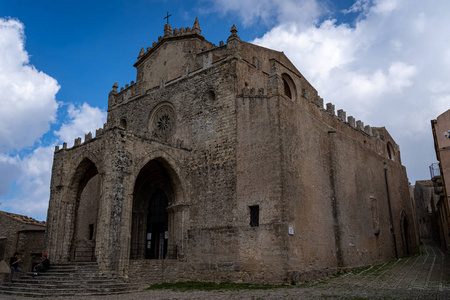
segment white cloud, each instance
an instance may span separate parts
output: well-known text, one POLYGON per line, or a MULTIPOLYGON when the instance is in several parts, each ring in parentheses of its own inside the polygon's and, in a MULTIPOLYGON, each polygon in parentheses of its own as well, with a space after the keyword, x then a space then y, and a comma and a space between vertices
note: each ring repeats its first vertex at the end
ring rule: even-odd
POLYGON ((355 13, 367 12, 369 10, 370 6, 370 0, 358 0, 348 9, 344 9, 343 12, 344 14, 355 13))
POLYGON ((0 185, 0 196, 6 196, 10 191, 15 178, 16 178, 21 174, 20 165, 19 166, 20 160, 19 156, 12 157, 8 156, 4 154, 0 153, 0 172, 1 176, 0 185))
POLYGON ((374 3, 373 7, 371 9, 374 13, 387 14, 391 13, 391 12, 397 8, 398 1, 396 0, 375 0, 374 3))
POLYGON ((4 156, 0 156, 0 171, 2 175, 9 174, 8 178, 14 181, 20 187, 14 194, 14 198, 3 198, 1 208, 3 210, 9 211, 20 214, 31 216, 40 220, 45 220, 48 206, 51 173, 53 158, 54 147, 38 147, 31 154, 19 160, 19 157, 9 158, 4 156), (7 171, 1 168, 3 160, 10 163, 7 171), (11 168, 13 165, 14 174, 8 173, 11 168))
MULTIPOLYGON (((450 57, 450 34, 448 36, 450 1, 442 0, 429 2, 417 0, 358 0, 343 13, 354 14, 356 21, 353 25, 347 24, 339 24, 332 19, 319 23, 313 21, 317 14, 307 22, 278 17, 278 23, 262 37, 251 42, 270 48, 283 51, 314 86, 326 102, 332 102, 366 124, 374 126, 386 126, 402 150, 403 163, 406 167, 411 180, 428 179, 428 165, 435 161, 431 136, 430 121, 450 107, 450 57)), ((271 10, 279 14, 279 10, 273 8, 279 3, 276 1, 269 5, 262 1, 257 11, 271 10)), ((232 3, 226 8, 243 15, 236 4, 232 3)), ((310 0, 323 12, 329 8, 321 6, 323 2, 310 0)), ((244 21, 249 21, 249 17, 241 16, 244 21)), ((217 2, 225 6, 221 0, 217 2)))
POLYGON ((322 13, 316 1, 306 0, 248 0, 244 1, 238 0, 216 0, 211 8, 213 10, 217 12, 226 13, 230 12, 237 13, 245 26, 254 25, 255 23, 262 22, 266 25, 271 26, 275 25, 278 23, 286 23, 295 22, 298 24, 308 24, 316 21, 317 19, 322 13))
POLYGON ((96 107, 91 107, 88 103, 83 103, 82 105, 77 107, 72 104, 69 104, 68 111, 68 122, 63 124, 59 130, 55 132, 55 135, 60 137, 62 142, 66 142, 70 148, 74 143, 74 139, 81 136, 84 140, 84 135, 90 132, 95 136, 95 130, 103 127, 103 125, 106 121, 106 112, 96 107))
POLYGON ((56 80, 40 71, 36 70, 34 66, 29 65, 29 57, 24 48, 25 37, 23 24, 17 20, 0 18, 0 102, 2 107, 0 113, 0 151, 6 152, 30 146, 45 133, 50 129, 50 122, 55 120, 56 113, 58 106, 55 96, 60 88, 56 80))

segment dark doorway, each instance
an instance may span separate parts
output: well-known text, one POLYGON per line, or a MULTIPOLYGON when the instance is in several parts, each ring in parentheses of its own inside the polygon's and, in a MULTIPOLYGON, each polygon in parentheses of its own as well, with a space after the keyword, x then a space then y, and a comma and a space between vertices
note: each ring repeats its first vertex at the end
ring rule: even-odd
POLYGON ((96 228, 100 195, 101 178, 95 165, 91 160, 85 158, 77 168, 73 182, 73 190, 75 198, 75 206, 73 218, 73 229, 71 248, 71 255, 70 260, 80 262, 95 261, 96 233, 96 228))
POLYGON ((168 214, 167 210, 168 204, 168 200, 165 192, 161 189, 156 189, 151 198, 148 209, 147 222, 147 248, 145 257, 148 259, 165 259, 167 252, 167 242, 168 220, 168 214))
POLYGON ((130 259, 166 259, 174 256, 171 252, 171 247, 174 248, 170 244, 172 236, 170 233, 169 222, 171 215, 167 210, 173 200, 174 191, 172 182, 169 174, 165 166, 159 160, 152 160, 142 168, 136 179, 133 198, 133 210, 131 232, 130 255, 130 259))
POLYGON ((403 233, 405 246, 406 254, 409 255, 410 255, 411 251, 410 250, 409 231, 409 225, 406 217, 404 217, 403 220, 403 225, 402 223, 403 229, 403 233))

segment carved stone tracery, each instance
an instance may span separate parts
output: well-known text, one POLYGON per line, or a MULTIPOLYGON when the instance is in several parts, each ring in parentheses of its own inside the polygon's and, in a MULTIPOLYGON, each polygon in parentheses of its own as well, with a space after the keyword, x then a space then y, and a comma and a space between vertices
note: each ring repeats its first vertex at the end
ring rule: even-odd
POLYGON ((163 140, 167 140, 173 134, 176 123, 176 117, 174 109, 168 104, 164 104, 156 109, 153 115, 151 123, 151 128, 150 128, 153 137, 159 139, 163 140))

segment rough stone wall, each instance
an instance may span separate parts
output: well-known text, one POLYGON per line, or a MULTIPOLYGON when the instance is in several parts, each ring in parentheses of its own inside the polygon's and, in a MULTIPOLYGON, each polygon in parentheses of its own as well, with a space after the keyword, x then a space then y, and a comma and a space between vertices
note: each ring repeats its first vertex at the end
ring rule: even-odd
POLYGON ((448 196, 450 188, 450 151, 448 151, 448 147, 450 147, 450 136, 448 132, 450 131, 450 109, 438 116, 435 121, 434 128, 436 135, 437 144, 436 147, 438 158, 440 163, 440 167, 442 172, 441 174, 446 192, 446 196, 448 196), (445 132, 448 135, 444 135, 445 132))
POLYGON ((436 156, 439 161, 440 174, 439 178, 432 178, 436 181, 436 185, 441 186, 441 191, 436 191, 441 196, 438 208, 440 218, 441 236, 441 244, 450 250, 450 216, 448 215, 450 204, 449 192, 450 190, 450 153, 449 149, 450 145, 450 109, 449 109, 437 117, 437 119, 431 121, 434 138, 436 156))
MULTIPOLYGON (((147 96, 127 103, 109 111, 107 125, 100 136, 72 149, 63 149, 56 153, 55 158, 52 186, 51 212, 49 214, 49 240, 56 244, 58 239, 63 242, 64 247, 53 254, 62 261, 70 259, 66 252, 70 249, 77 221, 72 217, 76 207, 75 196, 78 186, 77 182, 83 177, 83 170, 76 172, 84 157, 88 157, 99 170, 102 182, 98 233, 96 245, 97 260, 105 269, 110 269, 109 265, 118 265, 126 269, 132 213, 132 197, 135 180, 143 166, 152 159, 162 157, 181 179, 177 190, 183 190, 184 195, 179 195, 177 205, 182 204, 182 198, 197 200, 191 204, 189 224, 177 238, 188 247, 195 249, 190 252, 192 259, 202 260, 205 246, 209 253, 219 253, 223 247, 230 247, 222 259, 226 261, 236 260, 228 258, 235 252, 236 244, 223 242, 213 230, 226 231, 234 219, 227 212, 234 202, 234 181, 235 150, 234 99, 230 90, 232 72, 225 69, 232 68, 232 64, 223 64, 224 67, 208 70, 176 84, 169 84, 162 89, 155 90, 147 96), (163 141, 152 135, 152 125, 148 123, 153 111, 160 105, 170 103, 174 108, 177 117, 176 128, 172 135, 163 141), (116 126, 121 118, 127 118, 127 130, 116 126), (222 211, 215 220, 207 222, 209 214, 222 211), (196 228, 189 232, 189 245, 185 242, 189 228, 196 228), (52 230, 53 226, 61 226, 66 230, 52 230), (207 93, 212 90, 216 96, 211 99, 207 93), (100 170, 111 170, 106 175, 100 170), (212 194, 211 187, 215 187, 216 191, 212 194), (206 239, 212 243, 206 244, 206 239)), ((216 254, 211 256, 220 260, 216 254)))
POLYGON ((281 281, 284 276, 282 267, 286 257, 284 237, 282 233, 283 227, 283 213, 281 187, 281 177, 279 133, 278 99, 256 96, 237 98, 238 139, 237 150, 237 184, 236 225, 240 229, 238 233, 240 248, 240 258, 243 262, 241 269, 245 281, 255 280, 265 282, 281 281), (250 206, 259 206, 259 226, 250 227, 250 206))
POLYGON ((19 266, 26 272, 31 270, 32 262, 36 260, 36 256, 38 261, 43 250, 44 244, 44 226, 37 226, 27 225, 7 216, 0 214, 0 236, 7 238, 2 240, 4 247, 4 252, 0 252, 2 256, 0 259, 5 260, 9 266, 9 260, 13 255, 15 251, 20 252, 20 257, 22 260, 19 266))
MULTIPOLYGON (((50 189, 51 191, 47 218, 46 241, 46 250, 55 262, 66 262, 69 260, 75 228, 76 220, 77 199, 80 195, 82 183, 81 182, 85 176, 88 168, 94 163, 99 173, 100 181, 104 181, 104 157, 110 144, 115 143, 114 139, 108 140, 106 137, 109 133, 106 131, 102 134, 98 134, 94 139, 86 141, 81 145, 77 144, 69 150, 62 149, 55 152, 52 172, 52 176, 50 189)), ((102 201, 103 197, 104 186, 103 184, 100 193, 99 211, 106 208, 108 205, 102 201)), ((97 231, 104 230, 97 223, 97 231)))
POLYGON ((0 253, 0 254, 4 255, 0 259, 7 261, 9 265, 9 259, 15 251, 15 245, 17 230, 19 230, 21 226, 20 222, 17 221, 9 217, 0 214, 0 227, 1 229, 0 236, 6 237, 6 241, 4 241, 5 249, 4 253, 0 253))
POLYGON ((40 262, 40 259, 43 253, 44 241, 44 229, 34 230, 30 229, 19 232, 19 238, 17 248, 19 253, 21 253, 22 263, 21 261, 21 266, 24 272, 28 272, 32 271, 32 266, 40 262))
POLYGON ((414 197, 416 208, 416 213, 418 221, 419 227, 419 234, 421 238, 425 238, 427 239, 432 238, 439 242, 439 229, 437 226, 437 221, 436 204, 438 203, 439 197, 434 191, 434 186, 432 180, 422 180, 420 181, 416 181, 414 188, 414 197))
MULTIPOLYGON (((399 256, 415 253, 418 242, 415 237, 413 204, 410 200, 406 173, 403 166, 399 165, 400 155, 397 149, 391 149, 392 158, 387 155, 387 143, 396 144, 384 129, 375 136, 364 130, 359 130, 335 115, 334 108, 326 111, 300 95, 291 99, 282 96, 280 100, 280 116, 282 164, 283 196, 287 214, 285 221, 284 232, 289 250, 288 264, 298 282, 316 273, 321 274, 334 267, 345 268, 366 265, 388 260, 395 257, 390 225, 388 198, 384 170, 387 169, 397 248, 399 256), (405 240, 402 236, 401 220, 403 216, 407 217, 410 228, 408 233, 409 249, 405 249, 405 240), (288 235, 288 227, 292 227, 294 233, 288 235), (378 135, 383 135, 383 142, 378 135)), ((290 72, 279 65, 280 72, 290 72)))

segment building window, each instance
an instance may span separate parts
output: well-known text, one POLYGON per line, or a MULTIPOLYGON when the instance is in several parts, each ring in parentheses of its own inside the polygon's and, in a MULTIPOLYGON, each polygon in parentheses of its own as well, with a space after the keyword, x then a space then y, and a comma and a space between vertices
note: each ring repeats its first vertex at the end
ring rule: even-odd
POLYGON ((251 206, 249 207, 250 211, 250 225, 251 227, 255 227, 259 226, 259 206, 257 205, 255 206, 251 206))
POLYGON ((215 92, 213 90, 209 90, 206 94, 206 100, 210 102, 214 102, 216 98, 215 92))
POLYGON ((171 136, 174 131, 176 118, 175 116, 175 112, 171 105, 164 103, 155 109, 155 110, 152 114, 151 120, 150 125, 151 123, 151 130, 153 133, 153 137, 164 140, 167 140, 171 136))
POLYGON ((93 240, 94 236, 94 224, 89 224, 89 240, 93 240))
POLYGON ((284 92, 285 96, 286 96, 291 99, 292 99, 292 94, 288 84, 286 80, 283 77, 284 88, 284 92))
POLYGON ((395 153, 394 148, 390 142, 388 142, 387 145, 387 150, 388 158, 395 161, 395 153))
POLYGON ((293 100, 297 99, 296 98, 296 88, 294 83, 291 77, 285 73, 283 73, 281 77, 282 77, 283 84, 284 88, 284 95, 290 99, 293 100))
POLYGON ((124 118, 120 120, 120 127, 123 129, 127 129, 127 122, 125 118, 124 118))

